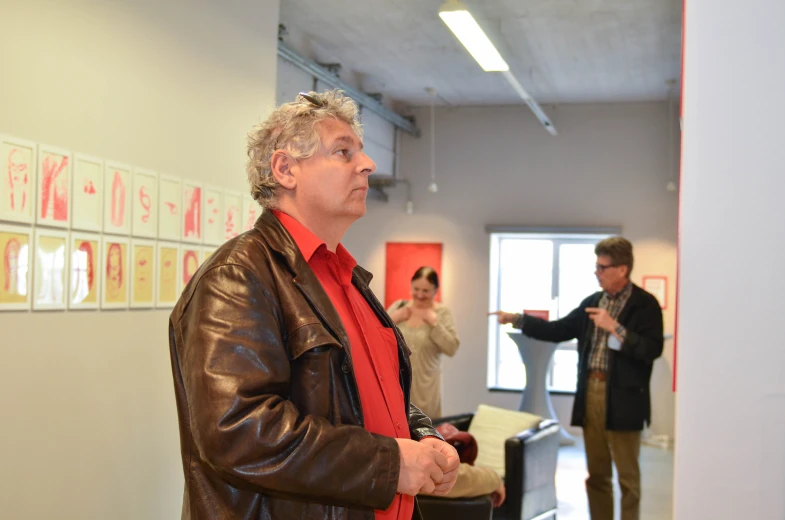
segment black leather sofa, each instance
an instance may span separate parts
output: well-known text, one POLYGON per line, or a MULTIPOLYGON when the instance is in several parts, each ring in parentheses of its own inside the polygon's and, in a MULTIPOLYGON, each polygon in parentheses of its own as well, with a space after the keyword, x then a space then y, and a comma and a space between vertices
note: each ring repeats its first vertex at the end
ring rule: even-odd
MULTIPOLYGON (((492 509, 490 496, 455 499, 419 496, 418 500, 424 520, 477 520, 481 519, 508 520, 538 520, 555 519, 557 504, 555 484, 555 476, 559 446, 559 423, 552 420, 543 420, 537 427, 526 430, 505 441, 505 474, 506 500, 499 509, 492 509)), ((433 420, 435 426, 448 421, 462 431, 467 431, 475 413, 468 413, 433 420)))

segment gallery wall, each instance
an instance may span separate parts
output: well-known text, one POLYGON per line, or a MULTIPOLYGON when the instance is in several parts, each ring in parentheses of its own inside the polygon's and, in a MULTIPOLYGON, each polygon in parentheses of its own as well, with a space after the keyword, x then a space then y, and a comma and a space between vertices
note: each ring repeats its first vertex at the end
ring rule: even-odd
POLYGON ((785 511, 785 380, 782 376, 785 354, 774 327, 781 320, 785 287, 785 246, 783 194, 785 190, 783 131, 785 116, 785 61, 782 54, 785 47, 785 4, 779 0, 752 0, 741 9, 726 2, 685 2, 683 179, 680 218, 680 251, 679 350, 677 408, 677 439, 674 463, 674 520, 758 518, 784 519, 785 511), (728 81, 728 72, 744 81, 728 81))
MULTIPOLYGON (((4 8, 0 23, 0 65, 4 73, 0 86, 0 133, 102 160, 131 166, 131 170, 156 174, 152 185, 160 188, 163 179, 179 179, 215 189, 217 193, 245 195, 245 135, 253 124, 264 118, 274 105, 278 2, 235 1, 227 4, 200 2, 121 2, 16 2, 4 8)), ((182 474, 167 338, 167 309, 129 309, 130 303, 117 309, 97 308, 0 312, 4 363, 0 363, 0 407, 5 415, 0 452, 4 470, 0 476, 0 509, 7 518, 55 518, 172 519, 181 514, 182 474)), ((64 227, 36 221, 13 225, 54 235, 72 232, 71 221, 64 227)), ((89 231, 95 237, 159 241, 159 236, 109 233, 103 228, 89 231)), ((202 241, 166 240, 172 244, 186 244, 204 254, 211 246, 202 241)))
MULTIPOLYGON (((441 108, 436 110, 435 160, 438 191, 430 194, 430 133, 428 113, 425 109, 416 115, 424 136, 418 140, 405 135, 400 152, 400 174, 412 183, 413 215, 405 213, 406 187, 389 188, 390 202, 369 201, 368 213, 351 228, 343 241, 360 263, 375 274, 371 287, 384 298, 385 242, 443 242, 442 301, 452 309, 462 344, 455 357, 444 361, 444 413, 451 414, 474 410, 481 402, 515 409, 521 393, 490 392, 486 387, 489 295, 489 234, 484 230, 486 225, 509 225, 543 227, 619 227, 635 246, 635 265, 632 280, 640 285, 643 275, 663 275, 669 279, 668 308, 664 311, 665 333, 673 333, 675 292, 677 194, 665 190, 671 175, 667 105, 663 103, 598 105, 564 105, 547 109, 560 135, 553 137, 545 131, 525 106, 500 107, 441 108)), ((673 343, 667 340, 663 357, 655 363, 652 381, 653 403, 652 434, 673 435, 674 399, 672 391, 673 343)), ((554 406, 562 423, 569 424, 572 396, 553 396, 554 406)))

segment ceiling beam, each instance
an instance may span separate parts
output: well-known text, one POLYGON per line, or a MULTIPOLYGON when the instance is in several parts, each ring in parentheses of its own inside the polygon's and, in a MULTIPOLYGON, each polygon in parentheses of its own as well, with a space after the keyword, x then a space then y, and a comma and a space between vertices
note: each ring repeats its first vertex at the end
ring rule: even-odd
POLYGON ((372 97, 350 86, 313 61, 301 55, 279 40, 278 45, 278 55, 302 70, 333 88, 342 90, 362 107, 372 111, 395 126, 415 137, 420 137, 420 131, 412 121, 388 109, 372 97))

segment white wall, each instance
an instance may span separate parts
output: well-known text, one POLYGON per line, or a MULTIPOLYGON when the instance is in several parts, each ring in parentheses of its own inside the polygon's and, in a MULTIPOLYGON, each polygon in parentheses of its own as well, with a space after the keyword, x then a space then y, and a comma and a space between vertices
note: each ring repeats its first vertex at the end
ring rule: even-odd
POLYGON ((783 145, 785 113, 785 31, 785 4, 780 0, 751 0, 741 9, 734 3, 696 0, 686 2, 683 170, 680 224, 680 261, 681 279, 679 307, 677 422, 674 511, 675 520, 756 518, 785 519, 785 380, 782 376, 785 354, 776 326, 782 318, 785 289, 785 237, 784 233, 785 149, 783 145))
MULTIPOLYGON (((417 114, 424 136, 419 140, 406 136, 401 147, 401 174, 413 182, 415 215, 404 214, 405 187, 392 189, 389 203, 370 202, 368 214, 351 228, 344 241, 357 260, 376 274, 372 287, 381 296, 384 290, 384 244, 388 241, 439 241, 444 243, 442 297, 454 312, 463 344, 456 357, 445 361, 444 413, 471 411, 481 402, 516 408, 520 394, 491 393, 486 390, 489 238, 484 225, 621 227, 635 245, 636 264, 632 278, 637 282, 643 274, 664 274, 670 278, 670 303, 665 315, 667 333, 673 330, 673 298, 675 278, 677 195, 664 189, 669 176, 666 104, 567 106, 547 109, 561 135, 550 136, 525 107, 438 109, 436 115, 436 161, 438 194, 427 192, 430 170, 430 133, 428 112, 417 114)), ((673 434, 673 396, 671 390, 672 344, 667 341, 665 356, 655 364, 653 432, 673 434)), ((554 404, 563 423, 568 423, 572 397, 554 396, 554 404)))
MULTIPOLYGON (((11 135, 247 192, 244 173, 246 132, 274 106, 278 1, 234 0, 230 2, 30 1, 5 4, 0 17, 0 100, 0 131, 11 135)), ((168 311, 94 311, 88 312, 1 313, 0 409, 3 415, 0 431, 0 517, 20 519, 58 518, 179 519, 182 495, 182 468, 167 339, 168 311)))

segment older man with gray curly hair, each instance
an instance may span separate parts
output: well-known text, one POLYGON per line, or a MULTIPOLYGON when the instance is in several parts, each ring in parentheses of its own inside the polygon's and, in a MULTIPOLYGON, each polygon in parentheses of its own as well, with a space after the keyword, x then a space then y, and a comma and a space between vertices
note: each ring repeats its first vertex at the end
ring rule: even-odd
POLYGON ((182 516, 186 519, 275 519, 296 518, 408 520, 418 516, 415 497, 419 492, 446 495, 456 482, 459 462, 456 450, 442 440, 427 417, 410 402, 411 367, 406 343, 369 287, 370 276, 339 242, 352 223, 365 214, 368 178, 376 166, 364 152, 357 105, 339 91, 301 93, 295 101, 279 107, 249 134, 247 171, 252 195, 266 210, 252 229, 220 247, 192 278, 170 316, 169 339, 181 436, 181 450, 186 483, 182 516))

